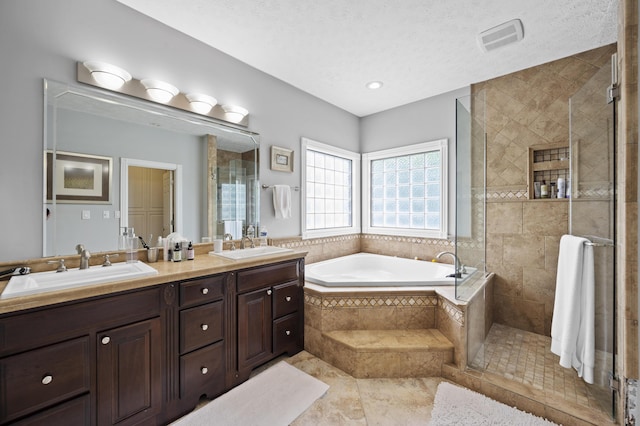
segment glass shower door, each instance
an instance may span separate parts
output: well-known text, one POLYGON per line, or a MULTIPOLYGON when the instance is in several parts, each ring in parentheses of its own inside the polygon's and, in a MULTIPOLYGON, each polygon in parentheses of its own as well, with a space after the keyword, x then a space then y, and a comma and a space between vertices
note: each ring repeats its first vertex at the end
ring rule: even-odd
POLYGON ((616 183, 615 162, 615 102, 607 103, 607 88, 611 83, 611 72, 604 67, 570 99, 570 183, 569 232, 573 235, 585 237, 592 241, 595 265, 595 339, 596 353, 593 385, 588 385, 588 390, 597 401, 601 403, 603 410, 609 411, 614 418, 616 393, 609 388, 609 377, 615 370, 615 233, 615 187, 616 183))

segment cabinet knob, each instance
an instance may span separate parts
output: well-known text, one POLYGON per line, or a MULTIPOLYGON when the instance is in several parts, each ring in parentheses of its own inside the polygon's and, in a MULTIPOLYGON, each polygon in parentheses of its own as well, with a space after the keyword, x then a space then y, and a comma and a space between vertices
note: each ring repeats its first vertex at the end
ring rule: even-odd
POLYGON ((201 369, 201 373, 204 375, 208 373, 208 368, 206 367, 202 367, 201 369))
POLYGON ((267 295, 271 295, 272 294, 272 290, 270 289, 268 290, 267 291, 267 295))
POLYGON ((101 339, 101 343, 104 345, 106 345, 110 343, 110 337, 108 336, 106 336, 101 339))
POLYGON ((285 333, 288 337, 291 333, 291 331, 290 330, 286 330, 285 333))
POLYGON ((42 383, 43 385, 47 385, 51 383, 53 379, 52 375, 45 375, 42 379, 42 383))
POLYGON ((288 303, 289 302, 291 301, 291 297, 290 296, 286 296, 285 299, 288 303))
POLYGON ((204 332, 205 331, 208 329, 208 325, 206 324, 201 324, 201 328, 204 332))
POLYGON ((209 291, 208 288, 202 288, 201 293, 204 295, 208 294, 209 291))

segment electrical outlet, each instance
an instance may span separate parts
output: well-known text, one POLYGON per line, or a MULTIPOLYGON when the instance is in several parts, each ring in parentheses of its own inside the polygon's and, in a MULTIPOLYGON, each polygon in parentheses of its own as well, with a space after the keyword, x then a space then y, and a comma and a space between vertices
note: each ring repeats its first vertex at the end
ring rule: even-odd
POLYGON ((114 211, 114 217, 115 219, 119 219, 120 217, 120 211, 114 211))
POLYGON ((91 218, 90 211, 91 210, 82 210, 82 220, 89 220, 91 218))
POLYGON ((103 213, 103 219, 110 219, 110 211, 108 210, 104 210, 103 213))

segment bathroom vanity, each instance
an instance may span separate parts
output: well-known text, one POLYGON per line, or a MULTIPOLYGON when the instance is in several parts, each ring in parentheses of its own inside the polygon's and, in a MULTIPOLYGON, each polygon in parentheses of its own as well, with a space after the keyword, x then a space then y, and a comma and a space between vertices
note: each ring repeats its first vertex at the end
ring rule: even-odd
POLYGON ((0 424, 101 425, 163 424, 172 421, 193 409, 202 397, 213 398, 248 379, 252 369, 284 353, 293 354, 303 349, 303 306, 304 252, 293 252, 267 258, 236 261, 200 256, 193 262, 152 264, 160 271, 157 276, 63 291, 0 301, 0 424))

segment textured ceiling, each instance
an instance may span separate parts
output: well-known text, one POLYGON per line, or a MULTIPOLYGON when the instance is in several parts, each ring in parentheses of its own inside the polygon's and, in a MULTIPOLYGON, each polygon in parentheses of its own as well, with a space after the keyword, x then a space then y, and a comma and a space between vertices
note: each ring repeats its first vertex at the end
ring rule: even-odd
POLYGON ((568 56, 616 41, 618 0, 248 0, 116 0, 258 69, 358 116, 363 116, 464 87, 474 83, 568 56), (475 40, 478 33, 515 18, 523 21, 524 40, 485 54, 475 40), (366 89, 365 84, 373 80, 384 81, 384 86, 377 90, 366 89))

